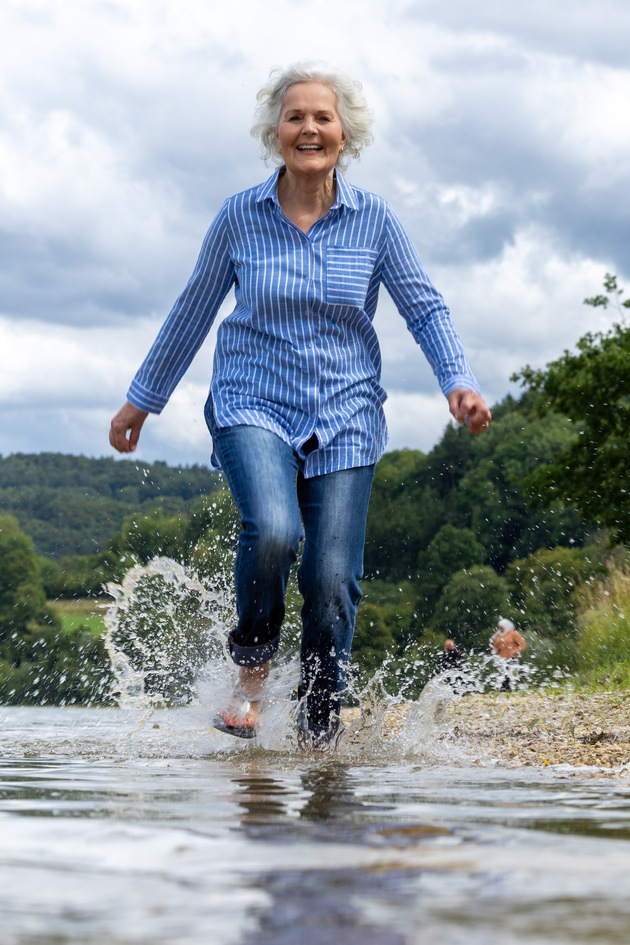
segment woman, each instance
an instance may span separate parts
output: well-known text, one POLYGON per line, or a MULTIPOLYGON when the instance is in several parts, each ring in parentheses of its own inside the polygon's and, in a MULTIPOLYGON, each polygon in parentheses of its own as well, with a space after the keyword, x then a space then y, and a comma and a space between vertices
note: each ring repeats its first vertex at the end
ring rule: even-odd
POLYGON ((210 227, 194 271, 130 387, 127 402, 111 423, 110 443, 121 452, 134 450, 148 412, 159 413, 205 338, 228 291, 234 286, 237 306, 219 327, 211 387, 205 412, 214 447, 213 461, 223 470, 242 519, 235 573, 238 622, 229 639, 232 660, 239 666, 239 680, 231 700, 214 723, 223 730, 246 738, 256 733, 270 661, 277 650, 289 572, 304 539, 297 581, 303 598, 300 697, 300 744, 323 748, 335 742, 360 590, 367 511, 374 468, 386 445, 380 351, 373 324, 380 284, 386 287, 431 364, 456 420, 479 434, 491 420, 442 297, 430 283, 401 224, 382 198, 348 184, 340 169, 370 141, 370 116, 357 84, 344 75, 318 66, 297 64, 284 72, 276 70, 258 96, 257 121, 252 132, 260 137, 265 155, 281 165, 267 182, 228 199, 210 227))

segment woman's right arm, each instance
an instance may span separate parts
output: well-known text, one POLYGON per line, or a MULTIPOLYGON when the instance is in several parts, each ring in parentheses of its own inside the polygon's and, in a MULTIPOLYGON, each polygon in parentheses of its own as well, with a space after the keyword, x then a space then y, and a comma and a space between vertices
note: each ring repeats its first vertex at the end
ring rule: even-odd
POLYGON ((143 363, 132 381, 127 397, 130 404, 146 412, 160 413, 177 385, 187 370, 210 330, 221 305, 235 281, 235 271, 230 250, 226 203, 205 236, 195 268, 186 286, 167 317, 143 363))
POLYGON ((125 404, 112 420, 109 437, 110 444, 120 452, 133 452, 136 448, 142 427, 149 413, 160 413, 208 334, 219 309, 235 280, 235 273, 229 246, 226 203, 207 232, 194 270, 185 288, 176 301, 130 386, 125 404))

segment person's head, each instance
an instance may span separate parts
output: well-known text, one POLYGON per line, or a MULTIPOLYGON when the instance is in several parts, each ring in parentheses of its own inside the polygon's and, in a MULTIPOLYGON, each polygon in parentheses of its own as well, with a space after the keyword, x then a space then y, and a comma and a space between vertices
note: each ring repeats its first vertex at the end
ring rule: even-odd
POLYGON ((456 649, 456 644, 454 640, 450 638, 447 638, 444 643, 444 651, 452 651, 456 649))
POLYGON ((501 632, 506 633, 515 629, 513 622, 507 619, 503 618, 498 621, 497 628, 501 632))
POLYGON ((260 139, 264 158, 278 164, 284 163, 278 132, 287 94, 293 87, 314 83, 331 90, 335 96, 326 103, 334 108, 341 125, 343 140, 335 163, 343 169, 352 158, 359 157, 362 149, 372 141, 371 128, 372 117, 361 92, 361 85, 353 80, 344 73, 319 63, 297 63, 285 69, 275 68, 270 74, 269 82, 258 91, 255 121, 250 133, 260 139))

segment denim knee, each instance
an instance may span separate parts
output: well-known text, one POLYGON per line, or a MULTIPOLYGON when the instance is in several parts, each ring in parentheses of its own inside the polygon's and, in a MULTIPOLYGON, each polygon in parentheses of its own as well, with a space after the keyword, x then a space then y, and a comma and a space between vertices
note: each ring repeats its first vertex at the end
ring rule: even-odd
POLYGON ((266 514, 250 521, 244 521, 241 542, 247 549, 255 552, 259 560, 264 566, 274 570, 278 567, 284 567, 287 561, 291 564, 297 556, 302 535, 300 525, 278 509, 277 514, 266 514))

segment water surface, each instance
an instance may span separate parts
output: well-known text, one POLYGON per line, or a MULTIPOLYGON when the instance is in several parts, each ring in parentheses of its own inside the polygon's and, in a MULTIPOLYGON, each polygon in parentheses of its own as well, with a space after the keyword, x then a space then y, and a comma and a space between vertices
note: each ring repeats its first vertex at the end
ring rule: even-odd
POLYGON ((199 708, 163 711, 0 708, 0 945, 163 943, 221 945, 359 945, 509 945, 513 943, 628 943, 630 934, 630 782, 566 769, 522 769, 472 763, 450 751, 440 760, 433 745, 425 755, 421 744, 397 758, 384 746, 330 756, 258 747, 214 732, 199 708))

